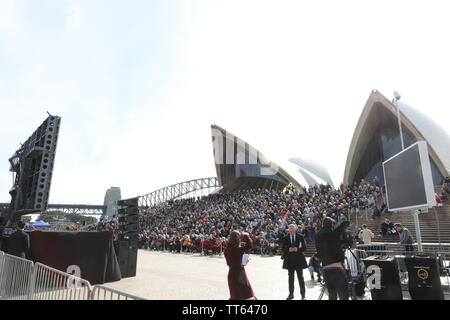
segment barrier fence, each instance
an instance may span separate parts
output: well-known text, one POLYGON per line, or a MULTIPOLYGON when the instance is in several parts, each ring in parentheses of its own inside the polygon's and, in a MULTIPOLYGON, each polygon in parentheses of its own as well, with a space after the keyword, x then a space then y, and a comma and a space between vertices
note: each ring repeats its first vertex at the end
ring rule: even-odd
POLYGON ((60 271, 40 263, 35 263, 26 259, 10 255, 0 251, 0 300, 144 300, 144 299, 124 292, 103 286, 97 285, 92 287, 89 282, 75 275, 60 271))
POLYGON ((17 300, 27 300, 29 295, 29 289, 33 271, 33 262, 22 258, 3 253, 1 253, 0 282, 0 299, 17 300))
POLYGON ((92 291, 91 300, 145 300, 145 299, 122 292, 121 291, 106 287, 104 286, 98 285, 94 287, 92 291))
POLYGON ((35 263, 32 281, 32 289, 30 293, 30 300, 90 300, 91 285, 88 281, 53 268, 44 265, 40 263, 35 263))
POLYGON ((150 245, 143 247, 151 250, 176 252, 183 253, 199 253, 202 255, 213 254, 217 254, 222 255, 224 250, 224 246, 222 241, 214 241, 204 239, 198 240, 191 240, 188 246, 184 245, 184 239, 177 240, 169 239, 156 239, 151 241, 150 245))

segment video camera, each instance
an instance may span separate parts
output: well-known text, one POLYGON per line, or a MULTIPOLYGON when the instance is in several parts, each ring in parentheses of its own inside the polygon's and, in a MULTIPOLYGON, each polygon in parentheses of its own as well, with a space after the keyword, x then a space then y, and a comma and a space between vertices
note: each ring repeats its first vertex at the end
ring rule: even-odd
POLYGON ((342 233, 341 240, 343 249, 350 249, 353 247, 355 240, 353 235, 351 231, 347 229, 342 233))

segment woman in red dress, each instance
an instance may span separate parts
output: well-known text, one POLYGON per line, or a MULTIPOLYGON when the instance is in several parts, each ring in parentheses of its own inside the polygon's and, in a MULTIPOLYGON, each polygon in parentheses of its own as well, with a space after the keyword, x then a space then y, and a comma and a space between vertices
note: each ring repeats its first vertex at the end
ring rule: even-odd
POLYGON ((230 300, 241 300, 254 298, 254 294, 245 272, 244 266, 242 266, 242 255, 252 248, 252 241, 248 234, 236 230, 231 232, 227 246, 224 252, 227 264, 229 267, 228 282, 230 293, 230 300), (241 241, 245 241, 245 246, 241 246, 241 241))

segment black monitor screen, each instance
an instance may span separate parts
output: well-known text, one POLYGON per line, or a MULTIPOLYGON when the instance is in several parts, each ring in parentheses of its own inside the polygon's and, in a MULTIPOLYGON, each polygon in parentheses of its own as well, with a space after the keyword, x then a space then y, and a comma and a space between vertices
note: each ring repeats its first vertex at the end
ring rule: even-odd
POLYGON ((427 204, 427 200, 424 183, 420 158, 419 147, 420 146, 416 145, 385 162, 384 165, 385 180, 387 192, 388 203, 388 207, 390 210, 427 204))

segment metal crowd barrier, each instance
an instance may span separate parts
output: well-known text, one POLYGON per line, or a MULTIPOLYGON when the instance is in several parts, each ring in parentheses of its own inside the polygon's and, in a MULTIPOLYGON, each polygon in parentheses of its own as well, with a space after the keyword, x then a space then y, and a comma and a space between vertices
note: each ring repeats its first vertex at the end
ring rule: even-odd
POLYGON ((2 253, 0 273, 0 299, 5 300, 27 300, 29 296, 30 283, 33 271, 33 262, 22 258, 2 253))
POLYGON ((366 251, 358 249, 348 249, 345 251, 346 263, 347 265, 352 277, 356 277, 360 274, 365 270, 364 264, 361 259, 367 258, 368 255, 367 255, 366 251))
POLYGON ((366 251, 369 255, 377 255, 384 256, 389 249, 389 245, 388 244, 378 243, 379 244, 374 243, 369 245, 359 244, 357 247, 357 249, 366 251))
POLYGON ((0 300, 145 300, 145 299, 117 290, 106 287, 97 285, 92 288, 88 281, 81 278, 45 265, 40 263, 33 263, 32 261, 4 253, 0 251, 0 300))
POLYGON ((98 286, 94 286, 92 293, 92 300, 145 300, 145 299, 117 290, 100 285, 96 285, 98 286))
POLYGON ((90 300, 91 286, 88 281, 53 268, 44 265, 36 262, 33 275, 32 289, 30 293, 30 300, 90 300))

